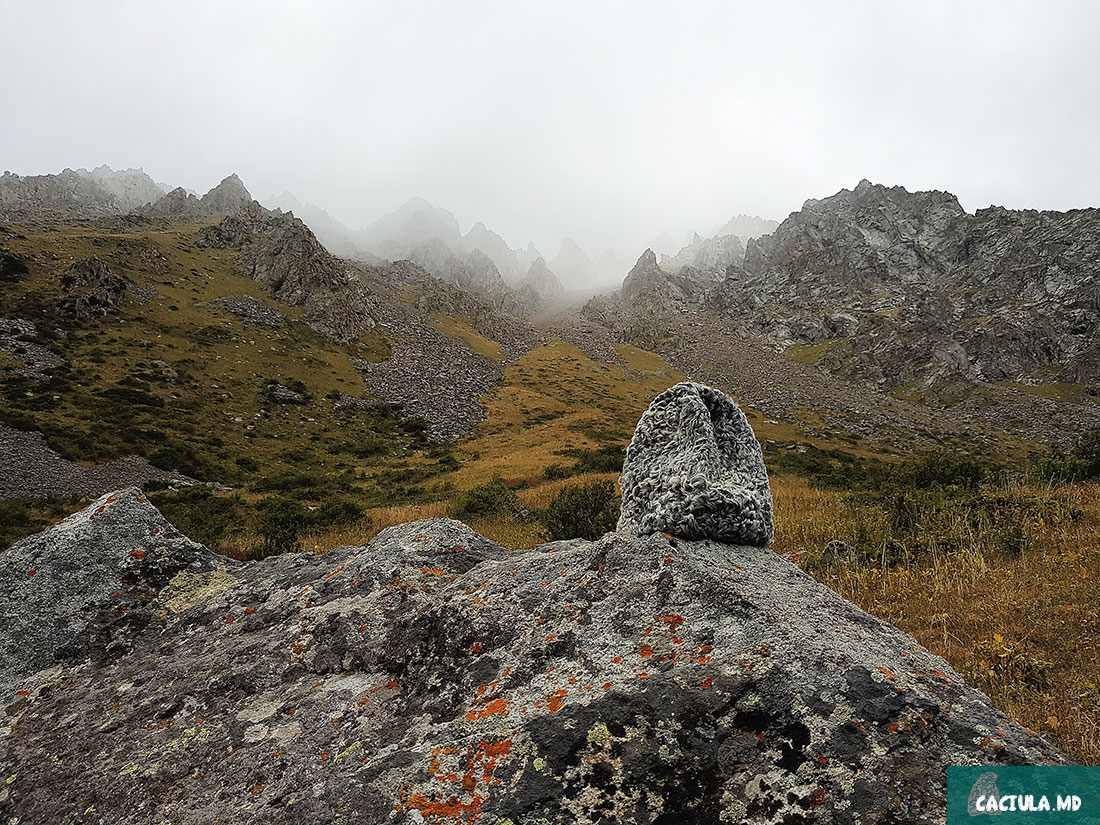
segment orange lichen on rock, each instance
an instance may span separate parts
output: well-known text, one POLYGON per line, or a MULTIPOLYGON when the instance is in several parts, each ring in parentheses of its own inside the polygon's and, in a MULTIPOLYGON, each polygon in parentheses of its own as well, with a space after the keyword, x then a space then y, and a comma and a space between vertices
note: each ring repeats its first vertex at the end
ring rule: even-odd
POLYGON ((508 705, 513 704, 513 702, 503 699, 495 699, 486 704, 483 708, 475 708, 470 710, 465 716, 466 721, 476 721, 497 714, 508 716, 508 705))
POLYGON ((558 712, 565 703, 565 699, 568 694, 567 689, 559 689, 551 693, 547 698, 549 713, 554 714, 558 712))

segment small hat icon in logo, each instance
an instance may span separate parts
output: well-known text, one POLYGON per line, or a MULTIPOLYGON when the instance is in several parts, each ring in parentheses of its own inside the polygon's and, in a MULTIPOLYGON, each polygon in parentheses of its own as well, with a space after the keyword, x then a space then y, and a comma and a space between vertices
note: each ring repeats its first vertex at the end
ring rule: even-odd
POLYGON ((996 783, 997 774, 993 772, 984 772, 974 783, 968 797, 967 809, 970 816, 975 816, 983 814, 998 815, 1002 812, 996 806, 991 811, 984 803, 980 810, 976 802, 982 798, 1000 798, 996 783))

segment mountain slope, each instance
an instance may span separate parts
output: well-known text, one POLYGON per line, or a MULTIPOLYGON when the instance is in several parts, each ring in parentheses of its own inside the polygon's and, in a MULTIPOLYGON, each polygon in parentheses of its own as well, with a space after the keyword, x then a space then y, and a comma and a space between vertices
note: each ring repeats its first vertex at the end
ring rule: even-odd
POLYGON ((824 360, 834 369, 891 387, 926 389, 958 380, 1011 381, 1042 384, 1095 381, 1100 374, 1100 350, 1094 334, 1100 322, 1100 210, 1078 210, 1067 213, 1012 211, 994 207, 968 215, 951 194, 888 188, 867 182, 821 201, 810 201, 772 234, 749 243, 743 270, 716 290, 712 305, 727 313, 738 313, 779 344, 808 343, 838 339, 824 360))

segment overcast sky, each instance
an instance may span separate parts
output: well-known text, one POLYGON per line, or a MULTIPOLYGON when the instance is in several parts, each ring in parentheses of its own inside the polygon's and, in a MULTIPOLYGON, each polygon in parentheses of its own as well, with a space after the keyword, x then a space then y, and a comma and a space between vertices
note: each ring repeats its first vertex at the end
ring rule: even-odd
POLYGON ((1100 2, 975 2, 637 2, 278 2, 148 2, 0 0, 0 167, 24 174, 54 173, 67 166, 141 166, 157 180, 203 192, 235 170, 259 200, 288 189, 357 229, 417 194, 456 213, 464 231, 480 219, 517 247, 532 239, 551 257, 566 234, 596 255, 608 246, 633 257, 659 232, 709 231, 738 212, 782 219, 808 199, 852 187, 860 180, 953 191, 969 210, 989 205, 1062 209, 1100 204, 1100 2))

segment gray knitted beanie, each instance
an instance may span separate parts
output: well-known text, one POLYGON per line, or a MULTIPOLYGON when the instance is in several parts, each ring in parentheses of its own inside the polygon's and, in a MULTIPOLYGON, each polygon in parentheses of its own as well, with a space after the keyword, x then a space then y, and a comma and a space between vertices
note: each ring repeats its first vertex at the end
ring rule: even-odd
POLYGON ((617 531, 640 535, 662 532, 685 539, 709 539, 726 543, 765 546, 773 536, 772 500, 761 448, 743 412, 726 394, 702 384, 688 382, 677 384, 656 397, 641 418, 628 448, 621 481, 623 496, 617 531))

